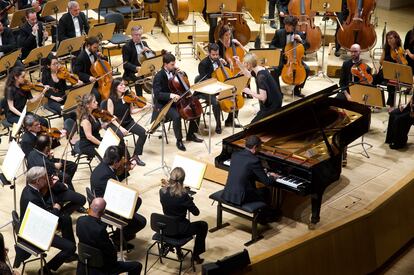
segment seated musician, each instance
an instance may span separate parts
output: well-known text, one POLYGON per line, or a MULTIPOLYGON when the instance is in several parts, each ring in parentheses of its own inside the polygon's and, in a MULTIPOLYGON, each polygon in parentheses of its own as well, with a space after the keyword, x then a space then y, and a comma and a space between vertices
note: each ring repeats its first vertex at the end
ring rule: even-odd
POLYGON ((18 48, 22 48, 22 52, 21 59, 24 60, 29 54, 33 49, 38 48, 44 46, 46 41, 48 37, 48 33, 44 28, 43 24, 38 22, 37 14, 32 10, 26 10, 26 22, 20 27, 19 34, 17 40, 17 44, 18 48))
POLYGON ((283 95, 280 90, 275 80, 271 75, 267 69, 261 66, 257 65, 257 58, 255 54, 248 53, 244 57, 242 65, 240 61, 237 56, 234 58, 242 70, 243 74, 248 77, 254 76, 256 80, 257 92, 253 92, 249 87, 244 88, 243 92, 259 100, 260 108, 259 112, 256 115, 251 122, 252 123, 257 121, 276 112, 282 105, 283 95))
MULTIPOLYGON (((124 72, 123 79, 130 81, 136 81, 139 79, 136 75, 139 71, 141 67, 140 60, 140 56, 147 52, 151 51, 146 41, 142 41, 143 28, 140 26, 133 26, 131 29, 131 33, 132 39, 128 42, 122 47, 122 53, 123 61, 127 63, 123 64, 124 72)), ((135 91, 137 96, 142 96, 142 84, 135 84, 135 91)))
MULTIPOLYGON (((26 73, 23 67, 17 66, 12 69, 7 78, 5 86, 4 94, 4 98, 7 99, 7 104, 5 104, 6 116, 7 121, 12 124, 17 123, 27 102, 31 103, 36 102, 42 98, 48 88, 46 85, 42 93, 37 94, 33 97, 30 91, 21 90, 21 86, 26 83, 25 77, 26 73)), ((38 117, 42 125, 47 127, 48 125, 47 120, 41 117, 38 117)))
POLYGON ((90 274, 120 274, 125 272, 129 275, 139 275, 143 266, 137 261, 117 261, 117 251, 112 242, 106 229, 107 226, 100 220, 105 211, 106 203, 104 199, 99 197, 94 199, 91 204, 87 215, 79 217, 76 223, 76 233, 80 243, 88 245, 97 249, 103 254, 103 268, 96 268, 88 267, 88 273, 85 272, 85 265, 79 261, 77 267, 77 275, 90 274))
MULTIPOLYGON (((267 202, 269 201, 269 195, 266 188, 258 189, 256 187, 256 180, 268 186, 273 186, 275 183, 274 179, 278 176, 273 171, 266 174, 260 160, 256 155, 260 148, 262 142, 259 137, 253 135, 247 137, 246 140, 245 149, 240 151, 233 152, 231 158, 231 162, 227 181, 222 195, 224 200, 237 205, 241 205, 248 202, 262 201, 267 202)), ((260 219, 267 221, 271 221, 270 216, 268 219, 268 216, 272 211, 265 211, 260 219)))
MULTIPOLYGON (((123 168, 122 165, 124 165, 123 152, 119 146, 109 146, 106 150, 102 161, 95 168, 92 172, 90 179, 91 189, 94 193, 96 197, 104 197, 105 192, 108 180, 110 179, 121 180, 124 174, 122 171, 118 178, 117 172, 118 168, 123 168)), ((137 213, 138 210, 142 203, 142 200, 139 196, 135 209, 135 213, 132 219, 128 221, 128 225, 124 227, 123 231, 126 242, 135 238, 135 234, 144 228, 146 224, 146 220, 145 217, 137 213)), ((113 240, 119 244, 119 231, 113 236, 113 240)), ((133 244, 129 244, 129 247, 133 248, 133 244)))
POLYGON ((74 1, 68 1, 68 13, 63 14, 59 21, 58 28, 58 36, 59 42, 69 38, 79 37, 83 35, 88 33, 89 29, 89 25, 88 20, 85 14, 80 11, 80 7, 78 2, 74 1))
MULTIPOLYGON (((77 57, 75 63, 73 70, 73 73, 79 76, 79 79, 84 83, 89 83, 94 82, 97 80, 94 76, 93 78, 91 70, 93 64, 97 61, 97 57, 101 58, 105 58, 99 51, 99 39, 96 37, 88 37, 85 41, 85 47, 77 57)), ((97 101, 99 104, 101 101, 101 96, 95 87, 94 89, 93 87, 92 92, 94 94, 97 101)))
POLYGON ((414 115, 413 96, 407 105, 407 106, 402 105, 398 108, 396 108, 392 111, 390 113, 385 143, 389 144, 390 149, 400 149, 404 148, 407 144, 408 137, 408 133, 410 130, 411 126, 414 122, 414 115))
MULTIPOLYGON (((62 212, 62 203, 54 199, 53 191, 49 193, 49 179, 45 168, 36 166, 29 169, 27 173, 27 184, 23 189, 20 200, 20 219, 22 222, 27 207, 30 202, 59 217, 58 223, 61 230, 62 236, 55 234, 52 241, 51 246, 60 250, 44 267, 43 274, 51 274, 50 270, 57 271, 63 263, 77 260, 77 255, 75 254, 76 248, 72 225, 72 220, 70 215, 62 212)), ((16 253, 15 260, 13 266, 17 269, 21 264, 21 263, 30 257, 30 254, 16 246, 15 245, 16 253)), ((54 180, 50 180, 50 185, 53 186, 57 182, 54 180)))
POLYGON ((0 42, 1 40, 0 47, 0 57, 17 50, 17 45, 16 40, 11 29, 0 22, 0 42))
POLYGON ((134 153, 130 161, 134 160, 138 166, 145 166, 145 163, 141 160, 139 156, 143 154, 143 148, 147 137, 145 129, 141 126, 132 118, 131 114, 135 114, 141 110, 137 108, 134 108, 133 104, 125 102, 123 98, 125 94, 131 94, 126 92, 126 87, 124 82, 121 78, 117 78, 112 81, 110 95, 107 101, 107 108, 110 113, 116 116, 119 121, 115 120, 109 125, 114 131, 121 139, 122 143, 124 143, 123 138, 130 133, 138 136, 138 140, 136 141, 134 153))
POLYGON ((411 66, 411 67, 414 73, 414 26, 412 29, 408 31, 405 37, 404 43, 404 47, 406 55, 406 58, 408 62, 408 65, 411 66))
MULTIPOLYGON (((190 222, 187 218, 187 211, 196 216, 200 215, 200 211, 194 203, 193 198, 188 194, 187 189, 183 186, 185 178, 185 171, 180 167, 176 167, 171 171, 169 180, 162 179, 162 187, 159 192, 161 202, 164 214, 173 217, 179 218, 178 225, 180 233, 180 237, 190 237, 196 234, 193 251, 193 259, 197 265, 203 263, 204 259, 200 258, 200 254, 204 253, 206 249, 205 246, 205 241, 208 228, 208 224, 204 221, 200 221, 190 222)), ((182 255, 181 249, 177 248, 176 255, 182 255)))
MULTIPOLYGON (((154 78, 153 83, 154 103, 155 107, 152 118, 154 120, 160 111, 171 99, 175 102, 179 100, 180 96, 171 92, 168 83, 174 76, 172 71, 176 70, 175 63, 175 56, 170 53, 166 53, 163 57, 163 65, 162 69, 158 71, 154 78)), ((175 105, 173 104, 167 113, 165 118, 172 120, 173 124, 174 133, 177 141, 176 144, 177 148, 182 151, 185 151, 186 149, 182 141, 181 117, 175 105)), ((200 143, 203 140, 199 138, 194 134, 197 130, 197 123, 193 120, 189 122, 189 127, 186 140, 200 143)))
MULTIPOLYGON (((301 32, 295 32, 298 21, 298 18, 288 15, 284 19, 285 28, 277 30, 269 46, 271 48, 278 48, 282 50, 282 56, 287 42, 295 40, 298 43, 302 43, 305 49, 309 48, 309 44, 306 40, 306 34, 301 32)), ((278 67, 274 68, 273 75, 279 86, 280 87, 279 77, 282 71, 283 66, 285 62, 285 58, 280 58, 280 64, 278 67)), ((294 87, 294 95, 300 97, 304 97, 304 95, 300 92, 306 83, 306 79, 303 83, 294 87)), ((310 72, 309 67, 302 61, 303 66, 305 67, 306 73, 306 78, 308 77, 310 72)))

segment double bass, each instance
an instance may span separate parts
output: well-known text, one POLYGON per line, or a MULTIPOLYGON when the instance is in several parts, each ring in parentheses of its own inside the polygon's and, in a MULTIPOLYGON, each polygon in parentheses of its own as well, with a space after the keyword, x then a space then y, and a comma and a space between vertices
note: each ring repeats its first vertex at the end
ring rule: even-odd
POLYGON ((353 44, 359 44, 362 51, 369 50, 376 45, 376 34, 374 25, 370 23, 371 19, 371 16, 375 8, 376 4, 375 0, 347 0, 347 6, 349 11, 349 15, 342 27, 338 30, 337 37, 338 41, 341 46, 347 50, 349 50, 353 44))
POLYGON ((322 33, 319 27, 315 25, 314 20, 315 12, 311 11, 311 0, 290 0, 288 6, 289 14, 298 18, 298 25, 300 31, 306 33, 306 39, 310 45, 306 52, 307 53, 312 53, 316 51, 321 47, 322 43, 322 33))
POLYGON ((281 75, 282 79, 286 84, 293 85, 299 85, 303 83, 306 79, 306 69, 302 63, 302 59, 304 55, 305 51, 304 47, 301 43, 297 43, 294 38, 295 32, 292 36, 293 41, 287 43, 284 50, 284 54, 286 57, 287 61, 284 65, 282 69, 281 75))
POLYGON ((176 102, 176 106, 179 113, 181 117, 185 120, 193 120, 197 119, 201 116, 202 112, 202 107, 199 101, 196 97, 192 96, 190 89, 190 85, 187 77, 182 71, 175 70, 173 74, 173 78, 170 79, 168 83, 170 91, 175 94, 180 95, 180 99, 176 102))

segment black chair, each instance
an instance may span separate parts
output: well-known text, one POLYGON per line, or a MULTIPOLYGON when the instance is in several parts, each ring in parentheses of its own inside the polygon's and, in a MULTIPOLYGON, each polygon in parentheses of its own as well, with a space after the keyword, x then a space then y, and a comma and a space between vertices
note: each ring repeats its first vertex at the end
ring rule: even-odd
MULTIPOLYGON (((12 123, 9 122, 5 116, 0 122, 6 132, 0 134, 0 143, 1 141, 1 137, 4 136, 9 136, 9 140, 10 138, 11 130, 10 130, 12 127, 12 123)), ((7 100, 4 98, 0 100, 0 115, 5 115, 5 112, 7 108, 7 100)))
MULTIPOLYGON (((134 14, 136 14, 141 10, 139 9, 134 7, 134 5, 130 4, 129 6, 127 5, 119 7, 116 7, 115 10, 123 15, 124 18, 130 17, 131 20, 133 20, 134 16, 134 14)), ((132 1, 129 2, 132 3, 132 1)))
POLYGON ((80 145, 80 141, 78 141, 74 144, 70 143, 70 140, 69 143, 71 147, 71 154, 76 158, 75 161, 76 165, 85 165, 85 164, 88 165, 90 171, 92 174, 92 167, 91 163, 93 160, 93 156, 91 156, 84 154, 81 153, 79 145, 80 145))
POLYGON ((89 273, 89 268, 96 268, 98 269, 103 267, 104 265, 104 261, 103 256, 101 251, 93 247, 88 245, 81 242, 79 242, 78 245, 78 252, 79 262, 85 265, 85 274, 88 275, 89 273))
MULTIPOLYGON (((117 7, 118 4, 116 0, 101 0, 99 5, 98 14, 98 18, 100 18, 100 16, 104 16, 112 10, 109 9, 117 7)), ((99 19, 97 20, 99 21, 99 19)), ((97 22, 99 23, 101 22, 97 22)))
MULTIPOLYGON (((31 255, 36 257, 36 258, 23 261, 23 265, 21 274, 24 274, 25 267, 27 263, 33 262, 39 260, 40 262, 40 268, 42 269, 46 264, 46 254, 44 250, 40 249, 19 237, 18 238, 18 234, 20 227, 20 222, 19 217, 16 211, 12 211, 12 219, 13 235, 15 244, 15 248, 16 250, 21 249, 23 254, 25 252, 31 255)), ((17 268, 19 267, 21 263, 20 262, 16 262, 17 257, 16 256, 13 266, 13 268, 17 268)))
POLYGON ((179 262, 180 262, 179 275, 181 274, 182 264, 186 256, 190 253, 191 261, 191 265, 195 273, 195 268, 191 250, 182 247, 190 241, 192 240, 192 236, 188 237, 179 237, 179 228, 178 217, 173 217, 161 214, 155 213, 151 213, 151 226, 152 230, 156 232, 152 238, 155 242, 147 249, 145 267, 144 275, 147 272, 148 256, 150 254, 158 257, 157 261, 159 260, 162 264, 162 259, 164 258, 179 262), (172 252, 175 247, 178 259, 174 258, 168 257, 169 252, 172 252), (151 249, 157 244, 158 252, 152 252, 151 249), (181 252, 184 251, 185 253, 181 252))

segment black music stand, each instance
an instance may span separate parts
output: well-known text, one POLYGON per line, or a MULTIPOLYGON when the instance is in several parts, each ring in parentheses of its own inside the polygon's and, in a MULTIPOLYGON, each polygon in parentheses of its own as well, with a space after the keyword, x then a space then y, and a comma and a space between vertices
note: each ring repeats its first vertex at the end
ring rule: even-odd
POLYGON ((154 133, 160 124, 162 128, 161 132, 162 134, 161 138, 162 140, 161 154, 162 152, 161 159, 161 165, 158 167, 144 174, 144 176, 148 175, 160 169, 162 169, 165 175, 168 176, 170 170, 165 161, 165 148, 164 139, 166 138, 164 128, 165 130, 165 117, 167 113, 171 107, 173 103, 173 102, 172 98, 161 110, 151 126, 147 133, 150 134, 154 133))
POLYGON ((400 93, 398 105, 399 107, 401 103, 401 83, 413 85, 413 74, 411 66, 390 62, 384 61, 383 64, 383 70, 384 78, 388 80, 396 81, 397 86, 397 90, 394 94, 394 103, 395 105, 397 93, 400 93))
MULTIPOLYGON (((350 94, 352 99, 350 100, 370 107, 385 107, 385 101, 383 91, 379 88, 368 85, 355 84, 349 87, 350 94)), ((347 147, 350 148, 355 147, 361 145, 363 150, 360 154, 367 158, 370 158, 368 152, 366 151, 374 146, 364 141, 364 135, 361 136, 361 142, 352 145, 347 147)))

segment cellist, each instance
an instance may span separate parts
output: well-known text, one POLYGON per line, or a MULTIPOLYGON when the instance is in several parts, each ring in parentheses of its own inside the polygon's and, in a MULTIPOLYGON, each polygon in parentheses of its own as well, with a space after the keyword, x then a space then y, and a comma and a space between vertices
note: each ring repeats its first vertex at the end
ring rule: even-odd
MULTIPOLYGON (((289 40, 290 41, 296 40, 297 43, 302 43, 305 49, 309 48, 309 44, 306 40, 306 34, 301 32, 295 32, 298 21, 298 18, 288 15, 284 19, 285 28, 277 30, 269 46, 271 48, 277 48, 282 49, 282 53, 289 40)), ((275 68, 272 74, 274 76, 277 83, 280 89, 279 77, 281 73, 283 65, 285 61, 283 57, 282 59, 281 57, 279 66, 275 68)), ((294 95, 300 97, 305 97, 301 92, 301 90, 304 86, 306 82, 306 79, 303 83, 294 87, 294 95)), ((306 73, 306 78, 308 77, 310 72, 309 67, 302 61, 303 66, 305 67, 306 73)))

